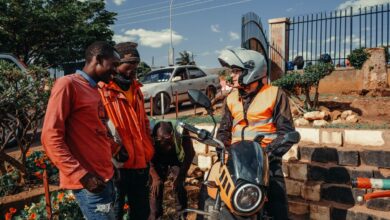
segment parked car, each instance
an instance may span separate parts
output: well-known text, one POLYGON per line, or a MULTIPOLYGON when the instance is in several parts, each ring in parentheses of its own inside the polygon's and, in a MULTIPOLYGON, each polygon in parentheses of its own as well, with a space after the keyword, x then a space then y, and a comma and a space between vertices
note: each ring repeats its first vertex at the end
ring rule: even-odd
POLYGON ((5 54, 1 53, 0 54, 0 60, 3 61, 10 63, 21 69, 22 72, 25 72, 26 71, 26 67, 24 63, 23 63, 15 57, 13 55, 4 53, 5 54))
POLYGON ((163 103, 164 114, 170 111, 170 106, 176 102, 176 91, 178 94, 178 103, 179 107, 183 102, 190 101, 187 92, 190 89, 195 89, 203 91, 211 99, 213 99, 220 88, 219 79, 218 75, 206 74, 203 70, 196 66, 192 65, 185 65, 181 66, 175 66, 154 70, 145 75, 141 81, 144 85, 141 89, 145 98, 145 108, 150 108, 150 101, 153 97, 153 114, 162 114, 161 107, 163 103))

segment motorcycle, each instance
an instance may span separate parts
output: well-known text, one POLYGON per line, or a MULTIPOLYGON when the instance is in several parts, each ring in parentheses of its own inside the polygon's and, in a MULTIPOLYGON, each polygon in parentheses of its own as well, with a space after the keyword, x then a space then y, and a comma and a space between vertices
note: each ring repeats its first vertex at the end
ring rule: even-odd
MULTIPOLYGON (((187 123, 179 121, 178 124, 182 129, 188 130, 192 138, 202 143, 216 148, 218 154, 219 160, 213 164, 203 184, 207 189, 207 193, 208 197, 205 202, 204 210, 194 209, 187 208, 180 213, 181 219, 184 219, 184 213, 194 212, 198 215, 202 215, 204 219, 211 220, 218 220, 222 219, 226 220, 245 219, 269 219, 263 208, 267 200, 267 189, 269 185, 269 162, 275 158, 269 159, 269 157, 260 144, 264 136, 259 134, 253 141, 245 140, 235 143, 227 150, 222 142, 214 137, 216 127, 216 123, 210 101, 203 93, 197 90, 189 90, 188 94, 192 103, 205 108, 208 114, 212 118, 214 125, 212 132, 202 129, 197 128, 187 123)), ((286 134, 279 144, 293 143, 298 143, 300 139, 299 133, 294 131, 286 134)))

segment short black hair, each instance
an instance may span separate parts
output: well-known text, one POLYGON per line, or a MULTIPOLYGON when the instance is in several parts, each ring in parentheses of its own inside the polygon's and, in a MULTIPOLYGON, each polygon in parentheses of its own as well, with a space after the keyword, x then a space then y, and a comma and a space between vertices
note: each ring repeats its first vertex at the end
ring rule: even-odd
POLYGON ((103 58, 115 57, 115 53, 118 53, 114 47, 110 44, 108 42, 102 41, 97 41, 93 43, 86 49, 85 55, 86 63, 89 63, 92 59, 94 56, 98 56, 99 55, 103 58))
POLYGON ((162 128, 161 129, 161 132, 165 135, 171 134, 173 131, 173 126, 171 122, 165 121, 161 121, 159 122, 154 126, 152 134, 153 138, 156 137, 157 137, 157 133, 158 129, 162 128))

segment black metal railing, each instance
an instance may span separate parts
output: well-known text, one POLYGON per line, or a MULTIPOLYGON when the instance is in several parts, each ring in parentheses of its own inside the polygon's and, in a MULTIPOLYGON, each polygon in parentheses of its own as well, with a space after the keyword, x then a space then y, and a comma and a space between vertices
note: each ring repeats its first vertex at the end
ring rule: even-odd
POLYGON ((289 52, 288 61, 293 61, 296 56, 303 56, 306 64, 309 62, 315 63, 319 58, 321 54, 330 54, 334 65, 339 66, 345 66, 347 57, 353 49, 364 47, 368 48, 377 47, 389 47, 390 4, 360 8, 350 8, 346 9, 300 16, 289 18, 290 24, 287 31, 289 35, 289 52))

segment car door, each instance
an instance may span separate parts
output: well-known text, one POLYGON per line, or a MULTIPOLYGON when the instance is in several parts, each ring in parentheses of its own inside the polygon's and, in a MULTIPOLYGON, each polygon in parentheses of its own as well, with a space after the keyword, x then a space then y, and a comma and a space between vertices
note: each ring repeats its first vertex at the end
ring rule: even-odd
POLYGON ((187 69, 183 67, 177 67, 172 77, 171 83, 172 89, 172 94, 173 100, 171 101, 175 102, 175 96, 177 91, 178 95, 179 102, 187 101, 188 100, 188 96, 187 92, 189 88, 191 85, 190 81, 188 79, 187 69), (175 78, 177 77, 180 76, 181 78, 182 79, 178 81, 174 81, 175 78))
POLYGON ((195 89, 200 90, 203 92, 205 92, 208 84, 207 80, 205 80, 207 75, 201 70, 199 68, 195 67, 190 67, 186 68, 188 69, 189 80, 191 81, 191 84, 189 88, 187 89, 195 89))

